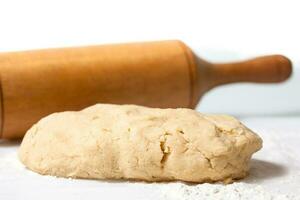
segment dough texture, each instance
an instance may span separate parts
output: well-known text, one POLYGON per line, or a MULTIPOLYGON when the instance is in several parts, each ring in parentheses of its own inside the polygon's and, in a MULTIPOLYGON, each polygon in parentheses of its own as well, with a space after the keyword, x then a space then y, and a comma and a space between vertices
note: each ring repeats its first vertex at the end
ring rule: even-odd
POLYGON ((226 115, 214 115, 202 114, 190 109, 166 109, 150 108, 133 105, 98 104, 77 112, 64 112, 52 114, 42 119, 26 133, 19 150, 19 158, 28 168, 41 174, 65 177, 97 179, 129 179, 151 181, 164 181, 179 180, 191 182, 205 182, 222 181, 226 182, 245 177, 248 171, 251 155, 262 147, 262 139, 234 118, 226 115))

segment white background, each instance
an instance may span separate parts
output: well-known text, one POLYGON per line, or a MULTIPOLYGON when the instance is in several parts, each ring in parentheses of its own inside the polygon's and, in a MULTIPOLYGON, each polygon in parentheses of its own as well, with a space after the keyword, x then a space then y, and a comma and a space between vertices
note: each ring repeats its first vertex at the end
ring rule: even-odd
POLYGON ((299 90, 300 80, 300 8, 297 1, 278 1, 274 0, 270 1, 255 0, 247 1, 219 1, 215 0, 205 1, 144 1, 140 0, 132 1, 128 0, 118 1, 111 0, 107 1, 54 1, 35 1, 31 0, 23 1, 10 0, 8 1, 0 1, 0 51, 12 51, 30 49, 123 42, 151 40, 174 39, 181 39, 195 50, 200 57, 214 61, 228 61, 275 53, 283 54, 291 58, 294 64, 294 73, 292 79, 281 85, 238 84, 220 87, 208 93, 202 100, 199 109, 206 112, 214 112, 234 114, 238 116, 251 115, 267 115, 271 114, 282 115, 296 115, 300 113, 300 95, 299 90))

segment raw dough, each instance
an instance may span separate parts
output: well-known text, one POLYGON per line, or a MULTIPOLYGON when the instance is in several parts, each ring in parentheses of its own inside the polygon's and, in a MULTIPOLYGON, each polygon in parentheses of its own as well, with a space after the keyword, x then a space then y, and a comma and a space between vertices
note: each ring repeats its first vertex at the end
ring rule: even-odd
POLYGON ((262 147, 262 140, 254 133, 232 117, 224 115, 212 115, 202 114, 190 109, 161 109, 130 105, 97 104, 78 112, 64 112, 52 114, 42 119, 27 132, 19 151, 19 156, 21 160, 28 168, 41 174, 65 177, 100 179, 130 179, 152 181, 162 181, 179 180, 195 182, 229 181, 245 177, 248 170, 248 166, 251 155, 262 147))

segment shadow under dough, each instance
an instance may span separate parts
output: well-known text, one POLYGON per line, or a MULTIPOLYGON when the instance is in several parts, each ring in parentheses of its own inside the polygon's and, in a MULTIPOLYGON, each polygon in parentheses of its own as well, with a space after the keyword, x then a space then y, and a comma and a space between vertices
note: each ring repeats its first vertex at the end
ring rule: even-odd
POLYGON ((272 162, 255 159, 252 159, 250 163, 250 165, 249 176, 244 179, 243 182, 250 183, 258 183, 263 181, 267 179, 269 180, 283 176, 288 172, 286 167, 277 163, 272 163, 272 162))

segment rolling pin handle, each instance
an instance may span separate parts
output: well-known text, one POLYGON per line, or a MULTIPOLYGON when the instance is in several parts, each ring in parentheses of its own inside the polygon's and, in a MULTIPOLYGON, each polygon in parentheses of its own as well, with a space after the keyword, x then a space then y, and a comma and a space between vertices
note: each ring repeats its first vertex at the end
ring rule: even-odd
POLYGON ((216 64, 212 64, 209 71, 209 89, 219 85, 238 82, 243 82, 266 83, 277 83, 282 82, 288 79, 292 72, 292 64, 290 60, 284 56, 280 55, 273 55, 269 56, 258 57, 250 60, 239 62, 234 63, 216 64))

